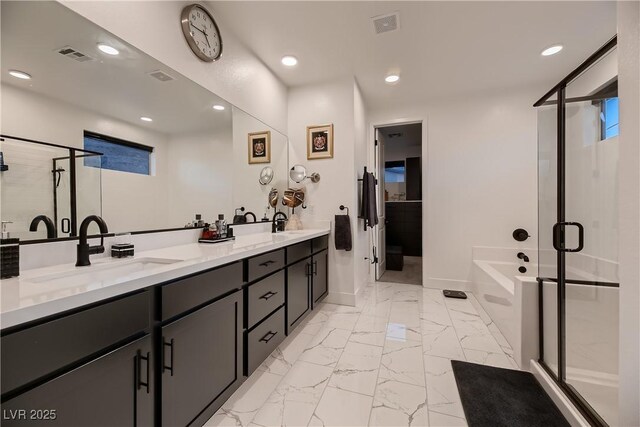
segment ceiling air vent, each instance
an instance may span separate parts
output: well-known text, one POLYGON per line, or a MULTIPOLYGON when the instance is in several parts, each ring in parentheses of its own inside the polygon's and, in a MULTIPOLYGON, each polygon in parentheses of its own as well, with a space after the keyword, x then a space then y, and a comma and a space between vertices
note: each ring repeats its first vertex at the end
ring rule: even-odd
POLYGON ((174 78, 166 73, 160 70, 156 70, 149 73, 148 74, 152 77, 162 82, 165 82, 174 80, 174 78))
POLYGON ((79 62, 84 62, 93 60, 93 58, 85 54, 80 52, 73 48, 69 46, 65 46, 65 47, 55 50, 60 54, 69 58, 75 60, 79 62))
POLYGON ((395 11, 395 13, 377 16, 371 18, 374 26, 374 30, 376 34, 394 31, 399 29, 400 23, 399 13, 395 11))

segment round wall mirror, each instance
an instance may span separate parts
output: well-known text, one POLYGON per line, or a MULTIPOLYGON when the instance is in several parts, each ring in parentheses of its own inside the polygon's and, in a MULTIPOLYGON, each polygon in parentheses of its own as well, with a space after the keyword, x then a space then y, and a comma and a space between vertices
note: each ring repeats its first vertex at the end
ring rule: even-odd
POLYGON ((290 170, 290 179, 297 183, 302 183, 305 179, 309 178, 312 182, 316 183, 320 181, 320 175, 317 173, 313 173, 308 177, 306 168, 302 165, 297 164, 293 166, 290 170))
POLYGON ((261 185, 265 185, 269 184, 272 180, 274 175, 274 172, 272 168, 268 166, 266 166, 261 170, 259 178, 259 182, 261 185))

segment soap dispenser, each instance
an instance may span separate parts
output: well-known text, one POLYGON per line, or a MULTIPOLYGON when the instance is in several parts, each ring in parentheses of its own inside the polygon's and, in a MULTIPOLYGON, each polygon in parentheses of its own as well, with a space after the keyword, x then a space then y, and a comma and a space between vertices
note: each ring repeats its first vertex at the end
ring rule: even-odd
POLYGON ((19 276, 19 238, 10 238, 9 232, 7 230, 7 224, 13 223, 9 221, 2 221, 2 229, 0 243, 0 279, 15 277, 19 276))

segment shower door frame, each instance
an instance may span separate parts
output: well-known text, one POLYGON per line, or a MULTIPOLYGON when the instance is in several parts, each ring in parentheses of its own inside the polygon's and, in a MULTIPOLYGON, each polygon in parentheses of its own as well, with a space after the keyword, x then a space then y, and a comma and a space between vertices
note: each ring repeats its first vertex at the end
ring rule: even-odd
POLYGON ((566 222, 566 208, 565 204, 566 186, 565 180, 566 176, 566 88, 568 84, 617 46, 617 36, 615 36, 599 49, 536 102, 533 106, 539 107, 545 104, 549 98, 556 95, 557 111, 557 130, 556 147, 557 151, 556 204, 556 224, 562 228, 559 245, 561 249, 555 248, 557 256, 556 261, 557 278, 543 277, 537 277, 538 286, 539 324, 539 357, 538 362, 564 393, 578 409, 591 425, 598 426, 609 426, 604 420, 571 384, 567 383, 565 375, 566 359, 566 284, 602 287, 619 287, 619 283, 566 279, 566 253, 579 251, 568 250, 564 245, 564 226, 572 224, 566 222), (543 285, 545 283, 557 283, 557 375, 547 364, 544 360, 544 308, 543 285))

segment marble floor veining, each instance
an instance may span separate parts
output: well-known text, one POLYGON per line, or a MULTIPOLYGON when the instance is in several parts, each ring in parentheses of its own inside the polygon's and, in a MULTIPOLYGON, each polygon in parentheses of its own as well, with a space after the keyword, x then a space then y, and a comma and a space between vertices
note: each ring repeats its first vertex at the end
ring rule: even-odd
POLYGON ((450 360, 455 359, 508 368, 519 368, 512 356, 512 349, 471 293, 467 300, 445 299, 441 291, 413 285, 377 282, 369 285, 362 291, 358 306, 350 307, 323 303, 291 334, 245 382, 205 425, 212 426, 467 426, 452 370, 450 360))

